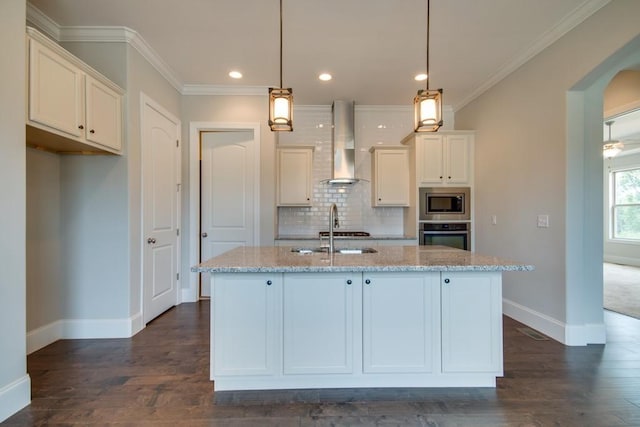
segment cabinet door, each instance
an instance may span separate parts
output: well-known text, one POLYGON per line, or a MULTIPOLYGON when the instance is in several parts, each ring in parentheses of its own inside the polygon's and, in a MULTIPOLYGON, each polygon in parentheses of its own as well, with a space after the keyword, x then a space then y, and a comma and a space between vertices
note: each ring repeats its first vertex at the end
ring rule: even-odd
POLYGON ((86 76, 86 139, 117 151, 122 150, 122 117, 121 96, 102 83, 89 76, 86 76))
POLYGON ((361 282, 361 275, 349 273, 290 273, 284 275, 283 329, 284 369, 284 374, 340 374, 353 372, 354 313, 357 309, 354 293, 361 282))
POLYGON ((422 135, 416 142, 418 145, 417 153, 418 157, 418 179, 421 184, 439 184, 443 182, 444 178, 444 166, 443 162, 444 152, 444 141, 442 136, 438 135, 422 135))
POLYGON ((410 173, 409 166, 409 152, 405 149, 397 148, 399 149, 376 149, 373 153, 373 179, 374 183, 373 188, 372 206, 409 206, 410 173))
POLYGON ((71 63, 31 38, 29 42, 30 55, 29 70, 29 120, 36 122, 75 137, 84 137, 84 127, 83 80, 84 76, 83 72, 71 63))
POLYGON ((217 273, 212 275, 212 295, 211 334, 212 372, 213 376, 256 375, 272 375, 279 372, 280 360, 281 302, 282 274, 229 274, 217 273))
POLYGON ((469 157, 469 137, 466 135, 448 135, 446 141, 445 149, 446 169, 445 179, 447 183, 458 184, 468 183, 469 179, 470 160, 469 157))
POLYGON ((280 148, 277 153, 277 196, 278 206, 307 206, 311 205, 312 184, 312 148, 280 148))
POLYGON ((439 371, 440 307, 439 285, 440 281, 440 273, 364 273, 363 294, 363 369, 365 373, 411 373, 439 371))
POLYGON ((465 372, 495 372, 497 376, 502 374, 502 313, 501 272, 442 272, 442 369, 444 373, 465 372))

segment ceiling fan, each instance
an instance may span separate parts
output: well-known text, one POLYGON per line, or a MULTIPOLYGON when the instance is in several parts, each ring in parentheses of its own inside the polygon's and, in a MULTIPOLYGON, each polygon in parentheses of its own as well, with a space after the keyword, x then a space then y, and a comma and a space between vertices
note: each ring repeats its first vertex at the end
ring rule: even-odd
POLYGON ((608 139, 603 142, 603 156, 607 159, 620 155, 624 149, 625 154, 629 154, 630 151, 637 152, 640 148, 640 139, 632 137, 622 138, 619 140, 612 139, 611 132, 611 128, 614 122, 613 120, 609 120, 604 123, 608 128, 608 139))

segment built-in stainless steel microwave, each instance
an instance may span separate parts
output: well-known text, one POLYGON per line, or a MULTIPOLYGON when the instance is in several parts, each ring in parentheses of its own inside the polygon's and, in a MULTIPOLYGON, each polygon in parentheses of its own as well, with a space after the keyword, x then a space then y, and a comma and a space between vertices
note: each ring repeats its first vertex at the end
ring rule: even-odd
POLYGON ((430 221, 453 220, 457 221, 462 220, 470 220, 470 189, 467 187, 425 187, 419 189, 419 219, 422 221, 430 221))

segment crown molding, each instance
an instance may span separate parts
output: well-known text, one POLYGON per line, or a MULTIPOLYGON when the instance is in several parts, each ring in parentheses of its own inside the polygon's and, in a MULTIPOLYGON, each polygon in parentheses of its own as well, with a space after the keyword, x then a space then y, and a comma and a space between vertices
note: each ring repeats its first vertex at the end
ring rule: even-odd
POLYGON ((29 24, 37 28, 51 38, 57 41, 60 39, 60 26, 54 21, 37 8, 27 1, 26 8, 26 19, 29 24))
POLYGON ((181 91, 182 95, 207 95, 230 96, 268 96, 268 86, 253 86, 219 85, 184 84, 181 91))
POLYGON ((116 26, 61 26, 51 19, 30 3, 27 3, 27 21, 37 27, 58 42, 92 42, 125 43, 129 44, 141 54, 178 92, 182 92, 183 84, 176 74, 171 68, 151 46, 136 31, 126 27, 116 26))
POLYGON ((560 23, 540 37, 532 46, 517 57, 507 63, 496 73, 460 102, 453 107, 454 112, 459 110, 477 98, 541 52, 606 5, 612 0, 587 0, 566 16, 560 23))

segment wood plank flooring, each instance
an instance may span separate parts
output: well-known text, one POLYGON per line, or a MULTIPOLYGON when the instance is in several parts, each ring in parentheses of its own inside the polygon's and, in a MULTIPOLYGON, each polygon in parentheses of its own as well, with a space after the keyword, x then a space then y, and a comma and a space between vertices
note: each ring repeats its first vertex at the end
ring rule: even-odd
POLYGON ((505 377, 498 379, 498 388, 324 390, 228 392, 214 393, 208 377, 209 363, 209 303, 202 302, 181 305, 167 312, 132 339, 86 340, 65 340, 57 342, 29 356, 28 367, 32 382, 32 404, 4 422, 2 426, 67 426, 71 425, 176 426, 530 426, 640 426, 640 320, 605 311, 609 341, 606 346, 566 347, 552 340, 538 342, 516 330, 524 325, 504 317, 505 357, 505 377))

